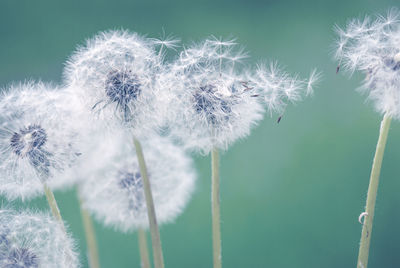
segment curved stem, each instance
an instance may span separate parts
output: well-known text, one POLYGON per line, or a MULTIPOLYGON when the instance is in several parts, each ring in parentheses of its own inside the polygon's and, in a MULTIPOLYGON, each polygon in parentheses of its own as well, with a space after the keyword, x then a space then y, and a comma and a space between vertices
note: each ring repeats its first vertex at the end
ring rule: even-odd
POLYGON ((144 229, 140 228, 139 227, 138 232, 139 247, 141 259, 141 267, 144 268, 149 268, 151 267, 149 258, 149 254, 148 250, 147 243, 146 233, 144 229))
POLYGON ((357 266, 359 268, 367 268, 371 235, 372 231, 373 222, 376 199, 382 162, 389 129, 391 121, 391 117, 387 114, 385 114, 380 127, 380 132, 373 163, 371 172, 366 204, 365 214, 362 231, 357 266))
POLYGON ((63 220, 55 198, 53 193, 46 183, 47 182, 42 182, 43 184, 45 195, 52 213, 55 218, 60 224, 64 231, 65 233, 65 228, 63 220))
POLYGON ((221 259, 221 241, 220 218, 220 193, 219 170, 219 160, 218 149, 214 148, 211 154, 212 176, 212 226, 213 248, 213 260, 214 268, 222 268, 221 259))
POLYGON ((98 251, 97 242, 93 222, 89 213, 83 206, 82 198, 80 197, 80 193, 79 188, 77 192, 79 202, 80 210, 84 228, 87 246, 88 254, 88 259, 89 267, 92 268, 100 268, 99 256, 98 251))
POLYGON ((135 137, 133 138, 139 165, 140 171, 143 183, 143 187, 145 196, 148 215, 150 231, 152 242, 153 253, 154 263, 155 268, 164 268, 164 262, 160 236, 159 230, 156 218, 154 203, 151 190, 150 181, 148 175, 142 148, 140 143, 135 137))

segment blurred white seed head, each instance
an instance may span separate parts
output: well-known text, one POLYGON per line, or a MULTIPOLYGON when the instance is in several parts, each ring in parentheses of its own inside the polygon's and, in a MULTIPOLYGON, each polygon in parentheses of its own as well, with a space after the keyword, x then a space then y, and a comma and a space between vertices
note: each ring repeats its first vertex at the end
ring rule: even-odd
MULTIPOLYGON (((104 138, 92 155, 82 162, 81 175, 85 178, 82 182, 80 194, 84 201, 84 206, 107 226, 111 226, 123 232, 135 230, 139 227, 148 228, 148 219, 141 175, 131 136, 125 134, 116 134, 112 137, 104 138)), ((157 218, 160 224, 172 221, 182 212, 194 190, 195 175, 192 161, 181 148, 174 145, 167 139, 159 137, 153 137, 143 142, 143 149, 150 180, 157 218)))
POLYGON ((171 63, 160 79, 160 83, 170 95, 164 98, 170 101, 168 112, 171 124, 171 135, 179 140, 189 149, 202 152, 206 154, 214 147, 225 149, 236 140, 248 135, 252 126, 262 119, 263 108, 259 101, 255 92, 244 75, 240 73, 239 62, 246 56, 241 49, 237 49, 234 41, 212 38, 183 50, 176 61, 171 63))
POLYGON ((351 73, 358 71, 365 75, 365 79, 360 89, 368 95, 368 100, 372 101, 377 111, 381 113, 386 113, 400 120, 400 20, 399 22, 400 15, 399 11, 395 9, 390 9, 386 16, 378 16, 374 19, 367 17, 361 20, 355 19, 350 21, 345 29, 336 27, 338 38, 336 45, 336 52, 335 56, 339 63, 339 67, 343 67, 351 73))
POLYGON ((75 243, 71 237, 65 233, 61 225, 57 222, 49 215, 45 213, 33 213, 29 211, 18 212, 8 209, 0 209, 0 267, 7 268, 37 268, 41 267, 52 268, 73 268, 80 267, 78 255, 75 249, 75 243))
POLYGON ((74 99, 60 90, 46 84, 29 82, 28 83, 12 85, 8 90, 4 90, 0 97, 0 193, 10 199, 21 198, 30 198, 43 193, 42 181, 46 181, 50 187, 59 189, 75 182, 67 174, 75 164, 82 151, 82 132, 85 125, 82 116, 78 116, 74 99))
POLYGON ((117 121, 138 131, 145 131, 149 125, 157 125, 158 113, 161 108, 157 104, 157 92, 159 88, 156 84, 156 78, 162 68, 162 53, 156 53, 155 45, 172 46, 175 42, 167 41, 162 43, 125 31, 109 31, 99 33, 93 38, 88 40, 84 46, 77 49, 66 64, 64 73, 66 86, 83 101, 84 105, 100 119, 112 124, 117 121))

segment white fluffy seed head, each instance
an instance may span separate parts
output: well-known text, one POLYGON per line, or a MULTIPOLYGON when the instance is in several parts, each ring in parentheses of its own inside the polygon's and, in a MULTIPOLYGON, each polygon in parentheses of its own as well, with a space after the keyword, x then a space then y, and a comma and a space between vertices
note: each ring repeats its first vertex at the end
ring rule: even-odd
MULTIPOLYGON (((84 206, 107 226, 111 226, 125 232, 148 227, 148 219, 141 175, 131 136, 124 133, 103 139, 101 144, 83 163, 81 176, 85 178, 82 182, 80 193, 84 201, 84 206)), ((172 221, 182 212, 194 190, 195 175, 192 161, 181 148, 174 145, 167 139, 159 137, 153 137, 142 143, 145 160, 148 170, 157 218, 160 224, 172 221)))
POLYGON ((388 12, 386 17, 380 15, 374 20, 368 17, 361 20, 355 19, 351 20, 345 29, 336 27, 336 31, 338 35, 337 46, 335 57, 339 62, 339 66, 348 70, 351 74, 356 71, 359 71, 365 75, 365 79, 360 89, 368 95, 368 100, 372 101, 377 111, 381 113, 386 113, 400 120, 400 20, 399 22, 400 14, 398 10, 393 9, 388 12))
POLYGON ((263 108, 259 101, 255 92, 244 75, 240 74, 239 63, 245 56, 242 50, 235 49, 235 44, 232 40, 225 41, 212 38, 201 43, 185 49, 181 52, 179 57, 175 62, 171 63, 168 69, 162 76, 160 84, 164 86, 166 92, 170 93, 170 97, 163 98, 170 100, 168 114, 171 124, 171 135, 181 141, 186 148, 208 154, 213 147, 225 149, 232 143, 238 139, 248 135, 252 126, 262 119, 263 108))
POLYGON ((74 105, 74 99, 60 90, 46 84, 29 82, 22 84, 15 84, 1 94, 0 101, 0 193, 10 199, 21 198, 30 198, 43 193, 42 181, 46 181, 52 188, 60 189, 75 182, 67 174, 76 163, 82 151, 81 141, 82 129, 85 125, 82 116, 78 116, 78 110, 74 110, 79 106, 74 105), (82 127, 77 122, 82 122, 82 127))
POLYGON ((159 116, 154 114, 160 110, 156 103, 158 88, 155 84, 156 78, 162 68, 162 55, 156 53, 155 46, 159 44, 153 40, 142 37, 137 34, 124 31, 110 31, 100 33, 86 42, 85 46, 79 48, 68 61, 64 72, 65 82, 68 88, 81 99, 85 107, 91 111, 100 119, 112 124, 117 120, 137 131, 146 131, 146 126, 155 125, 159 116))
POLYGON ((37 268, 41 267, 52 268, 75 268, 80 267, 78 255, 75 249, 75 243, 71 237, 65 233, 59 223, 54 220, 51 216, 45 213, 33 213, 29 211, 18 212, 8 209, 0 209, 0 267, 9 268, 37 268))

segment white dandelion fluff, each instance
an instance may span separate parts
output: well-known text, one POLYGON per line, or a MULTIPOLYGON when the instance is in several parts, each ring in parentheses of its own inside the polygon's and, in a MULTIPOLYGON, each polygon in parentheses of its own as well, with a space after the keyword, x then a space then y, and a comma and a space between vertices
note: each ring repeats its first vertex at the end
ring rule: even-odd
POLYGON ((400 14, 398 10, 392 9, 387 14, 387 16, 378 16, 374 20, 367 16, 363 20, 354 19, 350 21, 344 30, 336 26, 336 31, 338 35, 337 46, 335 57, 339 62, 339 66, 345 68, 351 73, 359 71, 365 75, 365 79, 360 89, 368 95, 368 100, 372 101, 376 110, 381 113, 386 113, 392 117, 400 119, 400 19, 400 14))
MULTIPOLYGON (((140 228, 148 228, 148 218, 142 180, 138 162, 135 153, 135 149, 131 143, 131 138, 126 133, 103 140, 102 145, 93 151, 93 155, 81 163, 87 168, 82 168, 86 180, 82 180, 81 190, 84 206, 106 225, 124 231, 130 231, 140 228)), ((181 148, 174 145, 167 139, 159 137, 153 137, 143 142, 143 148, 146 153, 146 159, 157 219, 160 224, 172 221, 181 213, 194 189, 195 174, 192 167, 192 161, 181 148)))
POLYGON ((302 100, 303 96, 313 95, 313 88, 320 78, 321 74, 315 70, 312 71, 308 79, 301 79, 296 75, 292 76, 279 67, 277 63, 273 62, 268 66, 264 64, 259 64, 254 72, 248 73, 249 87, 252 87, 257 92, 270 113, 274 112, 283 113, 288 103, 293 103, 302 100))
MULTIPOLYGON (((160 44, 153 40, 142 37, 137 34, 124 31, 109 31, 100 33, 87 41, 85 46, 79 48, 71 57, 67 63, 64 73, 66 86, 83 101, 84 106, 91 110, 99 119, 112 122, 116 119, 138 131, 144 131, 144 127, 152 123, 156 124, 158 117, 155 113, 160 109, 155 102, 158 88, 155 84, 156 78, 162 67, 162 54, 156 53, 155 46, 160 44)), ((173 46, 173 41, 165 41, 161 46, 173 46)))
POLYGON ((33 213, 28 211, 18 212, 3 208, 0 212, 0 267, 7 268, 37 268, 41 267, 52 268, 73 268, 80 267, 78 255, 75 250, 75 244, 72 238, 66 234, 64 230, 59 223, 54 220, 51 216, 45 213, 33 213))
POLYGON ((75 182, 66 175, 82 152, 80 144, 81 128, 80 124, 85 125, 82 117, 76 118, 78 114, 72 107, 75 107, 73 99, 63 92, 43 83, 31 83, 13 85, 0 96, 0 193, 10 199, 21 198, 32 198, 44 192, 42 182, 46 182, 51 188, 62 188, 75 182))
POLYGON ((166 91, 170 93, 169 117, 171 121, 171 135, 181 141, 189 149, 200 151, 206 154, 213 148, 225 149, 236 140, 248 135, 252 126, 262 119, 263 108, 253 90, 249 85, 244 75, 240 74, 238 68, 238 61, 245 57, 242 50, 235 49, 235 42, 230 40, 226 41, 213 38, 192 47, 184 49, 177 60, 171 64, 166 72, 162 75, 160 84, 167 88, 166 91))

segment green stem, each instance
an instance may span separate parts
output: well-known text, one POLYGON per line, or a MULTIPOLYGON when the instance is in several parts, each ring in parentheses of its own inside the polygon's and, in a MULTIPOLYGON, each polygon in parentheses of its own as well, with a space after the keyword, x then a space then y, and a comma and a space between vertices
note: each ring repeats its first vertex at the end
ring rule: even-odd
POLYGON ((149 268, 151 267, 149 258, 149 254, 147 244, 147 240, 145 230, 139 227, 138 232, 139 247, 141 259, 141 267, 144 268, 149 268))
POLYGON ((214 148, 211 154, 212 176, 212 225, 213 247, 213 260, 214 268, 222 268, 221 259, 221 241, 220 218, 220 196, 219 167, 219 162, 218 149, 214 148))
POLYGON ((100 266, 98 250, 95 232, 93 222, 89 213, 83 206, 83 202, 80 193, 79 189, 77 192, 78 196, 79 203, 81 215, 83 223, 85 234, 87 246, 88 254, 88 259, 89 267, 92 268, 100 268, 100 266))
POLYGON ((51 209, 51 211, 56 220, 60 223, 61 226, 65 233, 65 228, 63 220, 55 198, 53 193, 46 183, 47 182, 42 182, 43 184, 44 190, 49 206, 51 209))
POLYGON ((365 214, 362 231, 357 266, 359 268, 367 268, 370 243, 371 236, 373 223, 374 213, 380 173, 382 162, 383 157, 389 129, 391 121, 391 117, 387 114, 385 114, 380 127, 380 132, 373 163, 371 172, 366 204, 365 214))
POLYGON ((147 208, 149 223, 149 227, 152 241, 153 255, 155 268, 164 268, 164 262, 162 249, 161 244, 160 234, 157 222, 154 204, 151 190, 150 181, 148 175, 142 148, 140 143, 135 137, 133 138, 139 165, 140 171, 142 179, 147 208))

